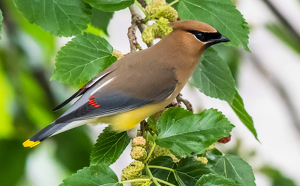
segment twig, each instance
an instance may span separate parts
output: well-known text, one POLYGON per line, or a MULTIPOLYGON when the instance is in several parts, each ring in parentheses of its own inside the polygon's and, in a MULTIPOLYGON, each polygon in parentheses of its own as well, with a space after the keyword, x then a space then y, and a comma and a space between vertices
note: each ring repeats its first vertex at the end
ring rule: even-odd
POLYGON ((140 124, 140 136, 144 136, 145 128, 145 127, 147 124, 147 123, 144 119, 140 124))
POLYGON ((136 34, 135 36, 136 32, 137 24, 137 19, 139 19, 139 15, 137 14, 132 14, 132 18, 131 25, 128 29, 128 37, 130 45, 131 53, 134 52, 136 52, 137 48, 139 48, 139 43, 138 45, 136 34))
MULTIPOLYGON (((142 17, 137 13, 135 5, 131 5, 129 8, 132 16, 132 25, 134 20, 135 23, 133 24, 136 25, 138 28, 141 34, 142 32, 143 34, 144 28, 145 30, 146 26, 143 21, 142 17)), ((149 47, 153 45, 152 43, 148 43, 147 46, 149 47)), ((136 29, 136 26, 135 28, 134 32, 136 29)), ((135 36, 135 32, 134 33, 135 36)))
POLYGON ((137 0, 141 5, 144 9, 147 5, 146 1, 142 0, 137 0))
POLYGON ((177 101, 180 105, 181 102, 184 103, 185 107, 186 105, 187 110, 191 111, 192 112, 193 112, 193 108, 191 103, 186 99, 184 99, 181 97, 182 95, 180 92, 176 98, 177 101))
POLYGON ((294 105, 292 100, 288 94, 288 93, 280 81, 270 72, 264 67, 262 63, 255 55, 251 54, 250 57, 251 60, 254 65, 254 66, 258 71, 260 73, 265 77, 268 82, 269 80, 269 82, 279 94, 279 95, 281 98, 287 109, 293 124, 299 133, 300 133, 300 120, 298 116, 298 112, 296 106, 294 105))
POLYGON ((300 35, 288 21, 279 11, 271 2, 270 0, 263 0, 264 3, 269 7, 272 12, 278 19, 281 23, 289 32, 297 41, 299 44, 300 42, 300 35))

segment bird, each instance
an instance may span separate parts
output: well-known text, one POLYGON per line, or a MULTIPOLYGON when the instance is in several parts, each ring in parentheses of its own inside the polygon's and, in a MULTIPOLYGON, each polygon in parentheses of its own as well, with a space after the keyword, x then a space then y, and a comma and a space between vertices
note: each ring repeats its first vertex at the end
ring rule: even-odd
POLYGON ((87 83, 68 99, 54 109, 55 111, 63 107, 75 98, 81 96, 64 114, 22 144, 25 147, 33 147, 48 138, 57 134, 88 123, 94 124, 101 123, 109 123, 113 130, 120 132, 129 130, 135 127, 142 121, 148 117, 162 110, 173 101, 183 88, 192 74, 199 60, 202 53, 209 47, 215 44, 223 42, 229 42, 230 40, 217 31, 215 28, 203 22, 192 20, 180 21, 168 23, 173 29, 173 31, 154 45, 146 49, 131 53, 118 60, 103 71, 87 83))

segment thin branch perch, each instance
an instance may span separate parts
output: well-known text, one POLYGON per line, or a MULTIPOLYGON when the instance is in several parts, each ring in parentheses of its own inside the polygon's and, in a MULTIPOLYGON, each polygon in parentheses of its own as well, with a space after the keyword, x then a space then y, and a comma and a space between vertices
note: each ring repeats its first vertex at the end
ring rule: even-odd
POLYGON ((182 94, 181 93, 177 95, 179 96, 176 97, 177 102, 180 104, 181 102, 186 106, 187 110, 191 111, 192 112, 193 112, 193 108, 191 103, 186 99, 184 99, 182 98, 182 94))

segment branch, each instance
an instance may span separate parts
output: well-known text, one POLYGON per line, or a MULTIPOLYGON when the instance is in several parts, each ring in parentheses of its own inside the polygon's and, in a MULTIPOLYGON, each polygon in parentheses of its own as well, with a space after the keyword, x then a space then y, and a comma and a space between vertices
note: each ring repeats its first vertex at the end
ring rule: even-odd
POLYGON ((297 109, 292 100, 288 94, 287 90, 286 90, 281 82, 277 79, 275 75, 274 75, 265 68, 262 63, 254 54, 250 55, 250 58, 255 67, 261 75, 263 75, 268 82, 269 80, 269 82, 279 94, 282 100, 285 105, 289 115, 292 120, 292 123, 299 133, 300 135, 300 118, 299 120, 297 109))
POLYGON ((274 15, 278 18, 281 23, 289 32, 297 41, 299 44, 300 42, 300 36, 299 34, 294 28, 288 21, 279 11, 270 1, 271 0, 263 0, 263 1, 270 9, 274 15))
POLYGON ((140 48, 139 44, 138 44, 136 35, 135 35, 136 33, 137 23, 139 19, 139 15, 137 14, 132 14, 132 18, 131 25, 128 29, 128 33, 127 35, 129 40, 130 46, 130 50, 131 48, 130 52, 133 53, 131 52, 136 52, 137 48, 140 48))
POLYGON ((142 0, 137 0, 141 5, 144 9, 147 5, 146 1, 142 0))
POLYGON ((182 95, 180 92, 176 98, 177 101, 180 105, 181 102, 184 103, 185 107, 186 105, 187 110, 191 111, 192 112, 193 112, 193 108, 191 103, 186 99, 184 99, 183 100, 182 95))

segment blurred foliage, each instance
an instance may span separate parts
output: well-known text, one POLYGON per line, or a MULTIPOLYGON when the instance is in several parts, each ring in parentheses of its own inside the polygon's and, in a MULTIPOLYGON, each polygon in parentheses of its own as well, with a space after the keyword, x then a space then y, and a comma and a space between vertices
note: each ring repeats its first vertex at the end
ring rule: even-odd
POLYGON ((299 42, 296 41, 298 40, 295 40, 285 27, 278 23, 277 24, 273 23, 270 23, 266 25, 266 28, 272 33, 285 44, 289 47, 295 52, 299 55, 300 55, 300 46, 299 42))
MULTIPOLYGON (((23 18, 22 14, 17 11, 12 1, 8 0, 0 0, 0 8, 4 17, 0 43, 0 113, 1 117, 0 128, 0 186, 16 186, 33 185, 32 180, 26 178, 26 160, 36 149, 27 149, 22 146, 23 142, 51 122, 62 113, 62 111, 53 113, 51 110, 59 103, 57 97, 65 97, 73 93, 70 91, 60 92, 52 86, 49 80, 53 70, 53 57, 56 52, 56 38, 37 26, 32 24, 23 18), (65 95, 60 94, 65 92, 65 95)), ((92 144, 87 127, 82 127, 69 131, 62 135, 58 135, 53 139, 56 148, 55 159, 60 163, 58 168, 62 168, 68 174, 76 172, 76 170, 89 165, 89 156, 92 148, 92 144)))
POLYGON ((284 175, 281 171, 276 168, 271 166, 265 165, 260 170, 262 173, 269 177, 272 181, 272 186, 296 186, 296 183, 292 180, 284 175))
POLYGON ((17 185, 17 184, 23 176, 24 175, 25 167, 25 163, 29 150, 24 148, 20 145, 23 142, 19 140, 14 138, 15 139, 1 139, 0 142, 0 163, 2 168, 0 170, 0 185, 3 186, 10 186, 17 185))

